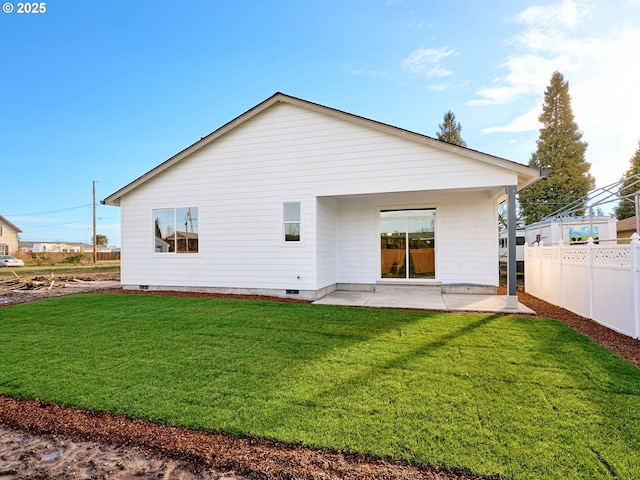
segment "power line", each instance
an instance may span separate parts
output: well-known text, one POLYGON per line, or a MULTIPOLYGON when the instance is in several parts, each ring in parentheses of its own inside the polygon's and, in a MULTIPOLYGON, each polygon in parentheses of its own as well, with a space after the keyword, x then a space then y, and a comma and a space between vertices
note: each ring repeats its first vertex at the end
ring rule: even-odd
POLYGON ((28 229, 45 228, 54 227, 67 225, 88 223, 90 220, 83 219, 85 220, 80 220, 61 223, 45 225, 29 226, 28 229))
POLYGON ((64 212, 84 208, 89 207, 92 205, 90 204, 62 209, 46 211, 39 212, 23 213, 6 214, 5 217, 21 216, 40 215, 55 213, 64 212))

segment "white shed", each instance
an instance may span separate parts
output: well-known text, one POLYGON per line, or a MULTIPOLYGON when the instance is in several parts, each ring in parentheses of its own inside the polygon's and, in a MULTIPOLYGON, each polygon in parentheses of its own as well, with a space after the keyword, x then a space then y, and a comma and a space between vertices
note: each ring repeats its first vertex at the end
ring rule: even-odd
POLYGON ((498 284, 498 204, 506 198, 506 186, 514 186, 519 190, 540 178, 540 172, 520 164, 293 97, 277 93, 106 198, 103 203, 121 207, 122 247, 121 281, 125 289, 193 290, 229 293, 246 293, 316 299, 338 289, 370 290, 380 283, 437 285, 450 291, 462 286, 484 292, 494 292, 498 284))

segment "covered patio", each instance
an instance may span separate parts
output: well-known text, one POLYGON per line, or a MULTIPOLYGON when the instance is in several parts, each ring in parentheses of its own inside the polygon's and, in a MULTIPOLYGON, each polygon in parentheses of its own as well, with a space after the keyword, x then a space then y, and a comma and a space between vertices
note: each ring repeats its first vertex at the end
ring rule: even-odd
POLYGON ((315 301, 314 304, 325 305, 357 306, 377 308, 399 308, 450 311, 486 312, 510 314, 536 314, 533 310, 518 302, 516 308, 509 308, 506 296, 462 293, 442 293, 441 287, 397 285, 377 285, 374 291, 354 291, 338 290, 315 301))

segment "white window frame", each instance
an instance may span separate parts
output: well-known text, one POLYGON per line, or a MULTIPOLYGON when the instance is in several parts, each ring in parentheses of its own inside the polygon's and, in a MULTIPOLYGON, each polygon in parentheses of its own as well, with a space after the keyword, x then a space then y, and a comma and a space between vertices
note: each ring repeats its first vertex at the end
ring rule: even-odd
POLYGON ((298 200, 283 200, 281 203, 282 225, 281 236, 281 240, 284 245, 301 245, 303 240, 302 216, 303 208, 302 201, 298 200), (298 220, 287 220, 285 217, 285 204, 295 204, 298 204, 299 211, 298 220), (298 240, 286 240, 286 233, 287 225, 293 225, 298 224, 298 234, 299 236, 298 240))
POLYGON ((377 207, 377 236, 376 240, 379 248, 381 223, 381 212, 385 211, 402 210, 435 210, 434 226, 435 256, 434 260, 435 264, 435 278, 431 279, 413 278, 383 278, 381 274, 382 265, 380 253, 378 251, 378 280, 388 282, 396 282, 400 283, 405 282, 420 284, 439 283, 441 271, 440 273, 438 245, 440 244, 438 222, 439 218, 440 204, 419 205, 411 204, 403 205, 382 205, 377 207))
POLYGON ((165 206, 152 208, 151 214, 152 230, 152 239, 153 243, 152 250, 155 255, 164 256, 185 256, 183 255, 193 256, 200 255, 202 246, 200 236, 201 226, 201 216, 202 208, 198 205, 188 204, 190 205, 169 206, 165 206), (164 210, 173 210, 174 214, 174 225, 176 230, 174 234, 178 231, 176 216, 176 212, 181 209, 195 209, 197 212, 197 228, 198 240, 197 251, 192 252, 176 251, 172 252, 168 251, 156 251, 156 239, 155 228, 156 212, 164 210))

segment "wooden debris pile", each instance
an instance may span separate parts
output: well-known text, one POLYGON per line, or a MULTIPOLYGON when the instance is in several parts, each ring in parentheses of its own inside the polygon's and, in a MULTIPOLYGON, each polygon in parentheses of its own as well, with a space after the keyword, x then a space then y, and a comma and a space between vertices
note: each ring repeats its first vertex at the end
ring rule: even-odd
POLYGON ((90 276, 80 277, 54 277, 53 273, 49 276, 21 277, 13 271, 14 278, 4 279, 0 279, 0 295, 11 293, 23 293, 54 290, 66 287, 83 287, 88 286, 94 283, 97 279, 90 276))
POLYGON ((50 290, 54 288, 61 288, 65 286, 64 283, 55 280, 52 275, 50 278, 46 277, 35 277, 31 279, 23 278, 20 277, 14 272, 15 277, 7 280, 0 280, 0 293, 11 292, 17 292, 15 293, 43 290, 50 290))

